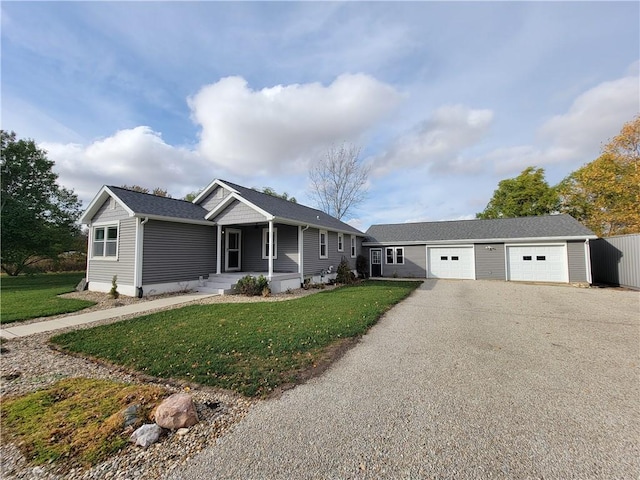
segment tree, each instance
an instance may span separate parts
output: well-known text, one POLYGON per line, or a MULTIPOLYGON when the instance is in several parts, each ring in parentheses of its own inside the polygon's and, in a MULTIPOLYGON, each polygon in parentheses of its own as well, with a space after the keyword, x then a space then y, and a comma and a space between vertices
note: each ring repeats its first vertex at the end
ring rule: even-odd
POLYGON ((259 191, 268 195, 286 200, 287 200, 293 203, 297 203, 297 201, 295 197, 289 197, 288 193, 286 192, 281 193, 283 194, 279 194, 272 188, 267 186, 260 189, 256 187, 253 187, 253 190, 259 191))
POLYGON ((573 216, 600 236, 607 236, 634 233, 640 233, 640 115, 623 126, 620 133, 604 146, 600 157, 573 172, 562 181, 558 187, 561 200, 560 210, 573 216))
POLYGON ((183 200, 191 202, 193 202, 193 199, 194 201, 201 192, 202 194, 203 189, 199 189, 201 190, 196 190, 186 194, 183 200))
POLYGON ((158 196, 172 198, 168 191, 159 187, 155 187, 151 192, 148 188, 137 185, 127 186, 129 185, 122 185, 121 189, 122 188, 141 193, 152 194, 158 196))
POLYGON ((79 218, 81 211, 81 203, 73 192, 57 184, 58 175, 52 171, 54 162, 48 159, 46 151, 38 148, 32 139, 16 139, 16 134, 0 130, 1 159, 0 163, 1 183, 1 234, 2 250, 0 267, 7 273, 14 276, 22 272, 25 268, 46 258, 56 258, 60 253, 73 249, 74 243, 78 235, 78 226, 75 222, 79 218))
POLYGON ((338 219, 349 216, 353 209, 362 203, 366 197, 366 189, 370 168, 359 161, 360 147, 344 143, 338 147, 333 146, 327 152, 324 158, 312 168, 309 174, 312 188, 312 195, 315 199, 318 207, 326 213, 338 219))
POLYGON ((559 197, 555 187, 550 187, 544 178, 544 169, 530 166, 523 170, 520 175, 514 178, 500 181, 491 199, 483 212, 476 214, 476 218, 488 219, 547 215, 558 211, 559 197))

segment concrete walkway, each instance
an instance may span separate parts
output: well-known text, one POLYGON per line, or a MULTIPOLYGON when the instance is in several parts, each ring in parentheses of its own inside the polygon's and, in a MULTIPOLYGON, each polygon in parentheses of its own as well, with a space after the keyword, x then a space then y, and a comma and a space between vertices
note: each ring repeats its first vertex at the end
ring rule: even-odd
POLYGON ((18 323, 14 324, 10 324, 5 328, 0 328, 0 337, 7 339, 26 336, 90 323, 102 320, 114 318, 126 315, 142 313, 157 309, 174 306, 217 295, 218 294, 189 294, 142 302, 114 308, 94 311, 85 313, 73 314, 55 319, 38 322, 22 325, 18 323))

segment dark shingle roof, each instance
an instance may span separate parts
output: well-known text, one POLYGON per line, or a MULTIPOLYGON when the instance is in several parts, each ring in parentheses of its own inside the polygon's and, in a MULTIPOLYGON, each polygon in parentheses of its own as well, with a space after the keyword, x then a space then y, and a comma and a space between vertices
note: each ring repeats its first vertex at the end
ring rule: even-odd
POLYGON ((366 231, 367 241, 375 243, 402 242, 430 242, 460 240, 488 240, 530 238, 567 237, 595 238, 594 233, 570 216, 564 214, 558 215, 513 218, 431 222, 373 225, 366 231))
POLYGON ((277 218, 290 220, 302 224, 311 224, 333 230, 353 233, 362 235, 362 232, 348 224, 328 215, 322 211, 273 196, 223 180, 219 181, 238 191, 241 196, 253 204, 264 210, 277 218))
POLYGON ((205 221, 205 215, 209 212, 199 205, 192 204, 192 202, 138 192, 114 186, 107 187, 136 214, 141 215, 149 215, 180 219, 205 221))

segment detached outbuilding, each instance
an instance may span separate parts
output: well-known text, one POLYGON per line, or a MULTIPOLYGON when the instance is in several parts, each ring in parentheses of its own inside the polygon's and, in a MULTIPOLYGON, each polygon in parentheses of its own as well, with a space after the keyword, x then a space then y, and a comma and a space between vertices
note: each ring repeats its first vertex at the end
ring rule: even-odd
POLYGON ((551 215, 547 216, 512 218, 372 225, 367 231, 363 246, 368 250, 371 277, 404 277, 458 279, 492 279, 499 280, 568 283, 592 283, 589 247, 589 241, 598 238, 595 234, 569 215, 551 215))

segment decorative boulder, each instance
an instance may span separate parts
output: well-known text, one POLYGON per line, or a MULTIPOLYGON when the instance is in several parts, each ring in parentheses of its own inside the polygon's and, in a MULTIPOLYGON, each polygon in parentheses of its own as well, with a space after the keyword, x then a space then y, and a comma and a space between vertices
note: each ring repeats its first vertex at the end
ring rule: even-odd
POLYGON ((196 410, 190 395, 182 393, 176 393, 164 400, 157 408, 155 414, 155 421, 161 427, 173 430, 192 426, 198 423, 198 418, 196 410))
POLYGON ((156 424, 146 424, 136 429, 130 437, 130 441, 141 447, 146 448, 152 444, 157 442, 162 432, 162 428, 156 424))

